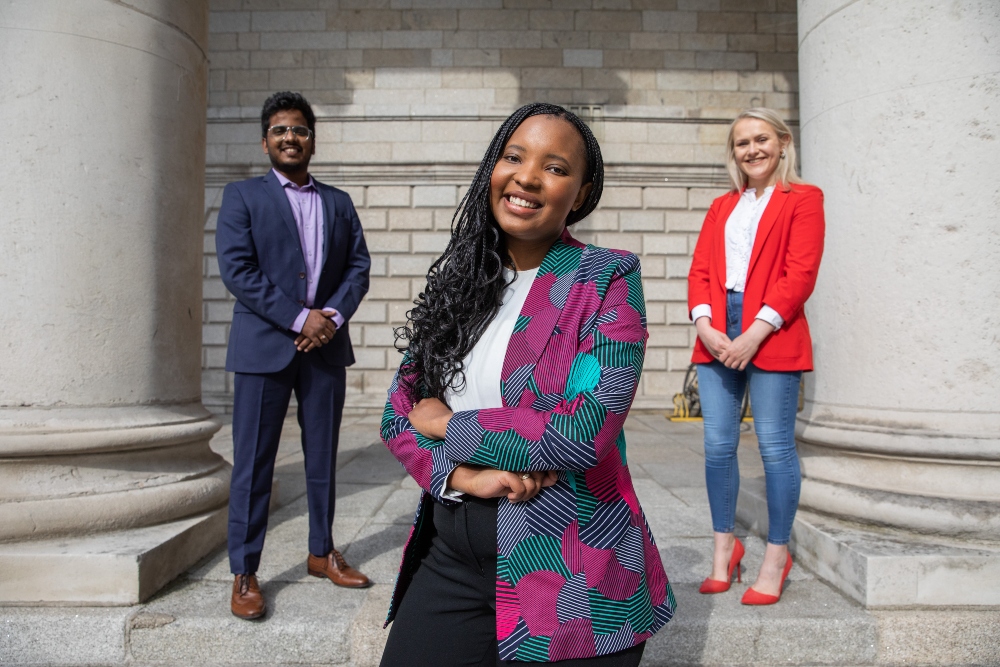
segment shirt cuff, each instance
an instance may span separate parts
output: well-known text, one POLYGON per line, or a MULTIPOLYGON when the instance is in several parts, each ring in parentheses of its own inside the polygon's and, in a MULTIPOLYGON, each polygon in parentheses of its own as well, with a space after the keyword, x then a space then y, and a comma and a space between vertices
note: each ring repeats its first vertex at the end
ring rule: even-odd
POLYGON ((457 501, 462 501, 462 499, 465 494, 457 489, 450 488, 447 486, 448 480, 451 476, 450 473, 442 484, 440 497, 457 501))
POLYGON ((784 322, 783 318, 772 308, 766 304, 762 306, 755 318, 762 320, 773 326, 776 331, 781 328, 784 322))
POLYGON ((461 502, 465 493, 458 490, 448 487, 448 483, 457 466, 457 464, 447 476, 441 486, 441 491, 440 496, 444 499, 452 500, 461 502))
POLYGON ((344 318, 336 309, 330 308, 324 308, 322 312, 332 313, 331 319, 334 323, 338 329, 342 328, 345 322, 344 318))
POLYGON ((691 309, 691 318, 692 322, 696 322, 698 318, 703 317, 712 318, 712 312, 711 305, 707 304, 700 304, 691 309))
POLYGON ((293 323, 290 329, 296 333, 301 333, 302 329, 307 318, 309 313, 309 309, 304 307, 293 323))

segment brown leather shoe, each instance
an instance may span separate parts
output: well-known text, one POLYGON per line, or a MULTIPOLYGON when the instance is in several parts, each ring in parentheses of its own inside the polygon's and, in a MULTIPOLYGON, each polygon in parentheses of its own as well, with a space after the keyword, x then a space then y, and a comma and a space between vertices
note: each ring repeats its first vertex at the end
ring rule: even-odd
POLYGON ((240 618, 249 620, 262 617, 267 609, 255 575, 237 574, 233 584, 231 603, 231 610, 234 615, 240 618))
POLYGON ((370 586, 371 582, 368 577, 346 563, 339 551, 334 549, 324 557, 309 555, 307 563, 308 574, 317 577, 328 577, 335 585, 351 588, 365 588, 370 586))

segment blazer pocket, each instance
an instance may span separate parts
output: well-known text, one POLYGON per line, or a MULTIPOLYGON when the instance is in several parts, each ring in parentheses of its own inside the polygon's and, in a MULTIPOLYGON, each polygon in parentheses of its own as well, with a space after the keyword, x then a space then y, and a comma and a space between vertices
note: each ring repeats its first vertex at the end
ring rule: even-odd
POLYGON ((239 338, 239 334, 242 328, 241 326, 243 319, 242 314, 238 312, 234 312, 231 323, 228 343, 231 346, 235 346, 238 342, 239 338))
POLYGON ((227 348, 227 365, 234 364, 240 365, 239 348, 240 335, 242 331, 244 322, 244 315, 238 312, 234 312, 231 323, 227 348))

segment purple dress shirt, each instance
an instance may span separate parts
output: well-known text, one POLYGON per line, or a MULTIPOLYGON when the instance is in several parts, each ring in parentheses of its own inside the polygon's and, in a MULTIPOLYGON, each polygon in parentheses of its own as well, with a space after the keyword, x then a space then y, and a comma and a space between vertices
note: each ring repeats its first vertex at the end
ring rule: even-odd
MULTIPOLYGON (((318 283, 323 267, 324 230, 323 209, 323 202, 311 176, 305 186, 300 187, 275 170, 272 170, 282 186, 291 208, 298 232, 302 252, 306 267, 306 278, 307 284, 306 305, 289 328, 300 334, 310 309, 314 304, 318 283)), ((345 319, 333 308, 323 308, 325 312, 333 313, 332 320, 339 330, 343 325, 345 319)))

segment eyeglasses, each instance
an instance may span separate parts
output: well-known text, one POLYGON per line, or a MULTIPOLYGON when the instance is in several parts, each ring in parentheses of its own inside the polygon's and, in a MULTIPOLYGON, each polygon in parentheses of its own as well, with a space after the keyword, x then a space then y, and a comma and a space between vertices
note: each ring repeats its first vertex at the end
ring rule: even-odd
POLYGON ((268 128, 268 132, 272 138, 283 138, 289 131, 296 137, 306 139, 310 138, 313 133, 310 129, 304 126, 297 126, 275 125, 268 128))

